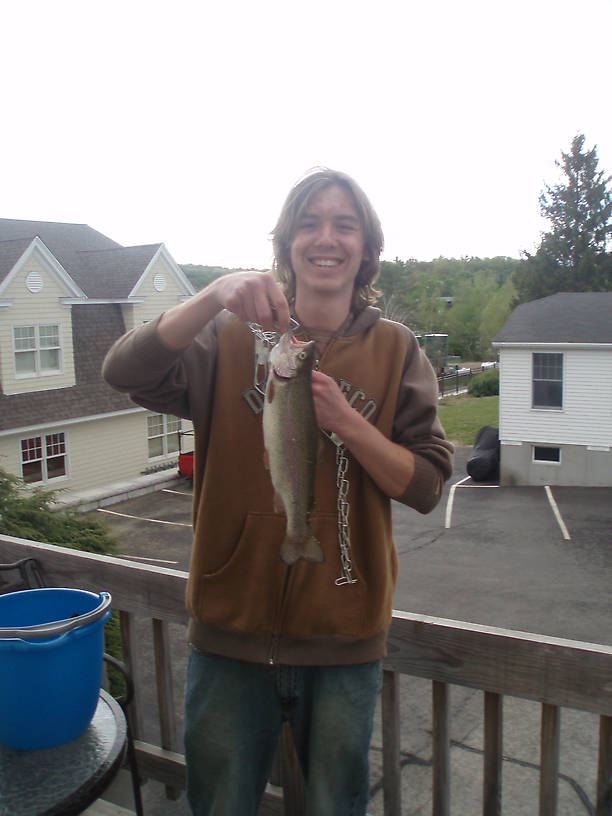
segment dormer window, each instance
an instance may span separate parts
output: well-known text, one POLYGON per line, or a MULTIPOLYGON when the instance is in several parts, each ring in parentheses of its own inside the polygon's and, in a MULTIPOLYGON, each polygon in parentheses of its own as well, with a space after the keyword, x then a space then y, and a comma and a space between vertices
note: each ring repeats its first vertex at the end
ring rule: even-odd
POLYGON ((61 372, 61 355, 60 328, 59 324, 33 324, 35 325, 13 326, 15 373, 16 377, 29 377, 56 374, 61 372))

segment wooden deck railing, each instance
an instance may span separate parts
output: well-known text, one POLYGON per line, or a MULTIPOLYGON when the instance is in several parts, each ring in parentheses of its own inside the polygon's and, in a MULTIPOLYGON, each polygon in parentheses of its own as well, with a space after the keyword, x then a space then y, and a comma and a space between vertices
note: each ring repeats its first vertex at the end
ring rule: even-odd
MULTIPOLYGON (((541 702, 541 749, 539 803, 534 802, 532 812, 552 816, 556 813, 559 766, 560 709, 566 707, 599 714, 600 723, 595 816, 609 816, 612 812, 612 647, 552 638, 405 613, 395 612, 389 637, 382 696, 384 814, 388 816, 401 815, 399 679, 402 673, 432 680, 433 721, 432 813, 436 816, 450 816, 451 792, 449 720, 449 686, 454 685, 483 690, 484 725, 482 814, 490 816, 501 814, 502 700, 504 695, 541 702)), ((177 726, 177 702, 174 696, 169 626, 187 623, 184 605, 185 573, 18 539, 0 536, 0 562, 11 562, 30 555, 41 560, 54 585, 109 591, 113 597, 113 608, 120 611, 125 659, 135 679, 136 699, 132 722, 142 774, 166 784, 169 795, 185 786, 185 769, 177 726), (159 744, 143 740, 143 711, 139 703, 149 682, 144 661, 138 659, 136 619, 151 619, 158 707, 159 744)), ((298 780, 286 780, 284 809, 279 795, 269 791, 261 813, 302 814, 302 789, 298 780)))

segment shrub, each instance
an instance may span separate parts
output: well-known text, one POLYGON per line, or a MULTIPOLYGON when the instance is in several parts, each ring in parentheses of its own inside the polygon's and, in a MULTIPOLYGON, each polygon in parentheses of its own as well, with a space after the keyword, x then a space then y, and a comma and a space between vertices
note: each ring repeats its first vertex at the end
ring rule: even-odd
MULTIPOLYGON (((39 488, 27 490, 22 480, 0 468, 0 534, 101 554, 113 554, 117 552, 117 543, 111 530, 103 521, 81 513, 76 508, 67 508, 55 505, 58 491, 39 488)), ((122 651, 118 612, 113 612, 105 627, 105 649, 111 655, 121 659, 122 651)), ((123 680, 113 667, 108 668, 111 691, 115 695, 123 692, 123 680)))
POLYGON ((58 491, 36 488, 28 491, 20 479, 0 468, 0 533, 100 554, 112 554, 117 551, 117 543, 109 527, 100 520, 80 513, 78 509, 62 507, 55 504, 58 491))
POLYGON ((495 396, 499 394, 499 369, 490 369, 475 376, 470 383, 468 390, 469 395, 475 397, 495 396))

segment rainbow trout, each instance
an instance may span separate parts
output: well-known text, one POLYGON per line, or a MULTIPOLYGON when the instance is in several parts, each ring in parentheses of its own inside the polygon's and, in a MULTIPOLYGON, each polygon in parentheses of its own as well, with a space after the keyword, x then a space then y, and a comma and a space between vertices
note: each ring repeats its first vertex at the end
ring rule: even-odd
POLYGON ((300 342, 287 331, 271 350, 263 413, 263 428, 266 459, 275 493, 275 510, 287 514, 286 535, 281 547, 280 557, 288 565, 300 559, 316 562, 324 561, 322 548, 311 527, 310 516, 314 500, 314 486, 319 434, 315 413, 311 387, 311 373, 314 361, 315 345, 313 341, 300 342))

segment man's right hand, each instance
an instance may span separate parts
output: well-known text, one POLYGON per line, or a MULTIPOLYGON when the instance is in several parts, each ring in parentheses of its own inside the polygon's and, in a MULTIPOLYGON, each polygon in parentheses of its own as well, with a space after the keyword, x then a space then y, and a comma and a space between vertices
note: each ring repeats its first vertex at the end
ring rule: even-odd
POLYGON ((221 309, 226 308, 245 322, 256 322, 268 331, 277 331, 282 334, 290 327, 290 311, 285 297, 278 284, 269 273, 257 272, 239 272, 219 277, 209 287, 214 294, 221 309))
POLYGON ((267 331, 286 332, 290 325, 290 311, 285 296, 277 283, 269 273, 252 271, 231 273, 220 277, 189 299, 173 307, 163 314, 158 325, 159 336, 163 344, 170 349, 179 350, 187 347, 202 328, 222 310, 227 309, 246 322, 256 322, 267 331))

